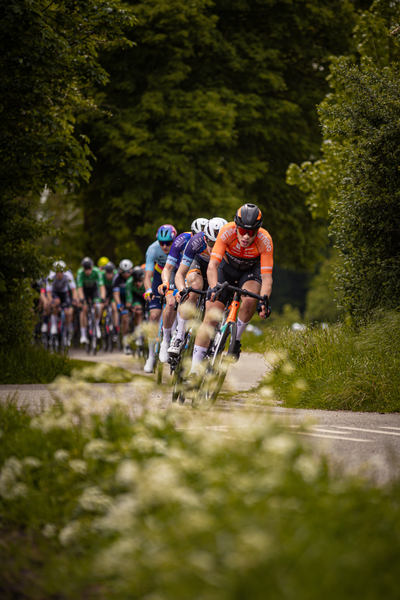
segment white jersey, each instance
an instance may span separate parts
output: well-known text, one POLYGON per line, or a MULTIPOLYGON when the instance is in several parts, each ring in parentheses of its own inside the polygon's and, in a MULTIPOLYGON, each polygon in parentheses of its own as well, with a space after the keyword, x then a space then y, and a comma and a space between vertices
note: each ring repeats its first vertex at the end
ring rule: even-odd
POLYGON ((46 291, 56 293, 64 293, 76 288, 75 281, 72 272, 68 270, 69 271, 64 272, 62 279, 58 280, 54 271, 50 271, 50 272, 46 280, 46 291))

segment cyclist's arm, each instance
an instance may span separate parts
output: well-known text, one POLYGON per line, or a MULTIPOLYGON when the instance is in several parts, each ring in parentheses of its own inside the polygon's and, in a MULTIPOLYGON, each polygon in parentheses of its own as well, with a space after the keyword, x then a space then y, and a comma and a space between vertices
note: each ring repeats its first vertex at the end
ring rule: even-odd
POLYGON ((146 291, 152 287, 152 283, 153 271, 150 271, 146 270, 145 272, 144 283, 144 287, 146 291))
POLYGON ((185 286, 185 281, 186 275, 190 267, 185 264, 181 263, 175 276, 175 284, 179 292, 182 291, 185 286))
POLYGON ((101 299, 104 299, 106 296, 106 292, 105 285, 103 284, 101 285, 100 286, 100 295, 101 299))
POLYGON ((167 262, 163 269, 161 273, 162 282, 165 283, 169 283, 170 277, 174 268, 175 267, 171 264, 167 262))
POLYGON ((71 293, 73 301, 77 301, 78 299, 77 291, 76 288, 72 288, 71 291, 71 293))
POLYGON ((117 305, 117 306, 121 304, 121 300, 120 293, 119 289, 114 289, 113 292, 113 296, 115 301, 117 305))
POLYGON ((78 299, 80 300, 84 300, 85 297, 84 294, 83 286, 79 286, 77 287, 77 291, 78 299))
POLYGON ((260 295, 265 296, 263 295, 268 295, 269 299, 270 298, 272 290, 272 286, 273 282, 272 275, 268 273, 269 274, 262 274, 262 282, 260 295))
POLYGON ((208 283, 211 288, 213 288, 217 285, 218 281, 218 269, 220 262, 211 258, 207 270, 207 277, 208 283))

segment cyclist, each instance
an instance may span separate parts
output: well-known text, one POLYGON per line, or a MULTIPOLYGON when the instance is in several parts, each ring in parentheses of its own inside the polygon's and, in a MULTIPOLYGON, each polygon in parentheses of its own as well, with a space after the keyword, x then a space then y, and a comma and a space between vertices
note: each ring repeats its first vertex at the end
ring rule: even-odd
MULTIPOLYGON (((106 265, 103 267, 104 273, 103 279, 105 287, 106 294, 105 301, 105 305, 107 306, 111 303, 113 324, 114 328, 118 335, 119 329, 119 320, 117 308, 117 305, 114 299, 113 292, 113 281, 115 276, 118 272, 113 262, 108 261, 106 265)), ((117 341, 114 338, 113 341, 117 341)))
POLYGON ((141 325, 143 320, 145 303, 144 296, 145 289, 144 286, 144 269, 140 266, 135 266, 132 271, 131 275, 126 283, 126 307, 134 312, 133 324, 135 328, 136 346, 143 346, 143 338, 141 329, 141 325))
POLYGON ((58 315, 61 304, 66 304, 65 311, 66 320, 68 335, 68 344, 70 345, 73 335, 73 309, 71 305, 71 293, 72 295, 72 300, 75 304, 77 301, 76 284, 72 272, 68 270, 65 262, 61 260, 53 262, 53 270, 51 270, 46 280, 46 288, 48 303, 47 313, 51 310, 51 321, 50 334, 54 335, 58 333, 58 315))
MULTIPOLYGON (((166 263, 168 254, 173 242, 177 235, 176 228, 169 224, 165 224, 158 228, 156 236, 156 241, 149 246, 146 253, 146 260, 144 284, 145 288, 145 298, 149 300, 149 321, 155 327, 161 318, 161 303, 158 288, 162 282, 161 275, 163 269, 166 263)), ((149 356, 144 367, 144 371, 148 373, 153 372, 155 361, 155 345, 156 339, 149 339, 149 356)), ((171 336, 171 329, 166 329, 164 333, 167 337, 169 343, 171 336)))
POLYGON ((175 280, 176 273, 180 265, 181 260, 187 244, 193 236, 203 231, 209 219, 201 218, 197 218, 191 223, 191 232, 184 232, 178 235, 174 240, 168 255, 166 264, 161 274, 162 284, 157 288, 160 295, 166 294, 166 304, 163 313, 163 341, 160 348, 160 362, 167 362, 168 358, 168 350, 170 343, 170 334, 167 332, 171 332, 175 321, 175 312, 174 310, 176 289, 175 280))
POLYGON ((127 259, 120 260, 118 273, 114 276, 113 283, 113 296, 116 303, 118 312, 120 313, 121 321, 121 328, 123 349, 125 354, 131 354, 131 349, 127 340, 127 336, 129 332, 129 311, 126 306, 126 287, 127 281, 131 275, 133 268, 133 264, 131 260, 127 259))
POLYGON ((102 271, 104 272, 105 270, 105 266, 110 262, 108 258, 104 256, 100 258, 97 263, 97 267, 102 271))
MULTIPOLYGON (((207 269, 209 264, 211 252, 220 230, 228 222, 224 219, 219 217, 215 217, 206 224, 204 231, 194 235, 185 248, 181 263, 175 277, 175 284, 179 292, 185 288, 186 284, 196 289, 203 289, 207 281, 207 269)), ((194 313, 198 295, 190 293, 187 298, 184 304, 179 307, 178 316, 178 326, 168 351, 169 357, 176 357, 180 353, 185 335, 186 323, 194 313)), ((176 297, 180 300, 180 292, 176 297)))
POLYGON ((100 321, 104 306, 105 294, 105 289, 103 273, 98 267, 94 266, 93 259, 86 257, 81 261, 81 266, 77 273, 77 287, 78 299, 83 305, 80 315, 80 323, 81 331, 80 344, 88 343, 86 328, 87 326, 87 317, 88 307, 86 303, 89 299, 96 304, 96 336, 101 339, 100 321))
MULTIPOLYGON (((238 209, 233 221, 225 225, 220 231, 212 251, 207 273, 209 286, 205 317, 196 337, 192 361, 191 374, 197 374, 201 362, 205 356, 210 342, 210 328, 215 328, 217 324, 212 309, 217 308, 222 312, 228 299, 229 293, 225 291, 215 300, 215 295, 218 290, 218 285, 227 282, 232 285, 245 289, 259 295, 271 295, 272 286, 273 252, 273 243, 270 234, 262 228, 263 220, 263 215, 257 206, 253 204, 245 204, 238 209)), ((234 352, 238 359, 240 354, 240 339, 249 322, 257 309, 261 318, 268 318, 271 309, 261 302, 257 308, 257 303, 254 299, 243 297, 237 321, 237 339, 234 352)))

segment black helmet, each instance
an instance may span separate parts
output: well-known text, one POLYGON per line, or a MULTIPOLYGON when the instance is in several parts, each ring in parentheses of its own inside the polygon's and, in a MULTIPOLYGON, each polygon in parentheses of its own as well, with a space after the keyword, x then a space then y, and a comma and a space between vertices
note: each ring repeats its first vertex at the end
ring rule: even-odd
POLYGON ((262 226, 263 222, 263 217, 261 212, 257 206, 253 204, 246 204, 241 206, 236 213, 234 220, 237 226, 249 230, 256 229, 262 226))
POLYGON ((114 272, 116 268, 113 262, 109 261, 104 267, 106 273, 112 273, 114 272))
POLYGON ((82 266, 84 270, 85 269, 93 268, 94 263, 92 259, 88 257, 86 257, 82 260, 81 265, 82 266))
POLYGON ((142 279, 144 276, 144 272, 143 268, 139 266, 135 266, 132 271, 132 273, 133 279, 137 281, 138 280, 142 279))

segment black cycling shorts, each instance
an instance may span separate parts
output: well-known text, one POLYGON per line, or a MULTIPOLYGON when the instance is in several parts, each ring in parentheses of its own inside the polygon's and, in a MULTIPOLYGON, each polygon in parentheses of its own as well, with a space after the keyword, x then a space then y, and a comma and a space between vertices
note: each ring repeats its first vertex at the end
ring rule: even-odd
MULTIPOLYGON (((262 281, 260 268, 260 264, 256 265, 245 271, 239 271, 231 266, 223 259, 218 268, 218 283, 222 283, 227 282, 231 285, 240 288, 248 281, 253 280, 258 282, 261 284, 262 281)), ((217 300, 226 304, 231 294, 228 290, 224 290, 218 298, 217 300)))
POLYGON ((84 287, 83 288, 85 300, 88 301, 89 299, 93 302, 100 302, 101 300, 100 294, 97 285, 88 288, 84 287))
POLYGON ((59 298, 62 306, 64 304, 68 306, 71 306, 71 297, 69 292, 65 292, 52 292, 52 296, 54 300, 54 298, 59 298))
POLYGON ((193 272, 200 272, 205 283, 207 280, 207 270, 209 265, 209 261, 205 261, 201 256, 197 254, 194 258, 189 268, 188 273, 193 272))

